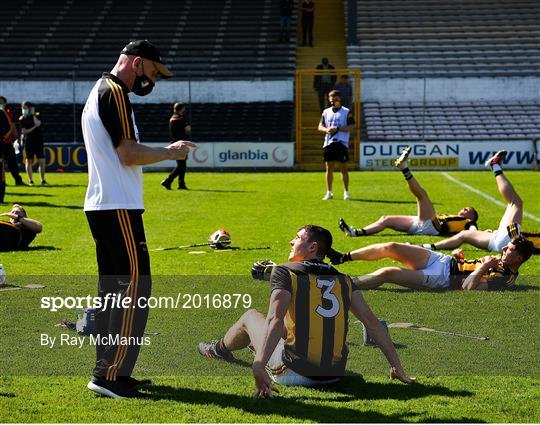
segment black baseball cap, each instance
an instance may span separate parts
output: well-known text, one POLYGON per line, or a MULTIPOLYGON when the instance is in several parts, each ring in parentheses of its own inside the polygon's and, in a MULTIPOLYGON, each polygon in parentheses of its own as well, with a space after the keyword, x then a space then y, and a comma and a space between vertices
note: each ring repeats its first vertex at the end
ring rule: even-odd
POLYGON ((130 42, 120 53, 123 54, 137 56, 153 61, 154 64, 159 72, 164 78, 168 78, 172 77, 172 72, 164 65, 162 60, 160 54, 159 50, 151 43, 147 40, 138 40, 130 42))

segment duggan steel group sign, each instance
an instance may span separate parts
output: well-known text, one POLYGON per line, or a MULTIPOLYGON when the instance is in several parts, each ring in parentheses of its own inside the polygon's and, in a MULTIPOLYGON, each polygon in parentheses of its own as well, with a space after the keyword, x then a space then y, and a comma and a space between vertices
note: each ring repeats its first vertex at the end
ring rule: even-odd
POLYGON ((412 142, 392 142, 360 143, 360 168, 366 170, 382 170, 394 168, 393 162, 407 146, 411 146, 412 150, 409 162, 414 169, 444 169, 449 170, 454 169, 471 170, 482 169, 487 159, 499 150, 506 149, 508 153, 504 161, 505 168, 512 169, 527 169, 532 168, 535 158, 534 146, 532 140, 523 140, 507 142, 503 141, 485 141, 466 142, 429 142, 424 143, 412 142))

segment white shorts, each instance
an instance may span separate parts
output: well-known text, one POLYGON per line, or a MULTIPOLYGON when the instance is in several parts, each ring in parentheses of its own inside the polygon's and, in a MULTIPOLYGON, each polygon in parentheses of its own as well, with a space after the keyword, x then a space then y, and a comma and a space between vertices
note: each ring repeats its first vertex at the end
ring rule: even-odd
POLYGON ((282 357, 284 349, 284 339, 280 339, 271 357, 267 363, 267 371, 271 379, 277 384, 289 386, 301 386, 308 387, 316 385, 332 384, 337 382, 342 378, 338 377, 336 379, 321 381, 315 380, 301 375, 288 368, 287 366, 283 364, 282 357))
POLYGON ((408 230, 408 234, 416 235, 420 235, 435 236, 439 235, 439 231, 436 230, 431 220, 422 221, 416 217, 413 223, 408 230))
MULTIPOLYGON (((510 241, 512 239, 508 233, 508 229, 507 226, 499 226, 498 231, 493 232, 492 236, 488 244, 488 250, 492 252, 497 252, 502 253, 502 248, 507 245, 510 241)), ((519 233, 521 228, 519 224, 516 225, 519 233)))
POLYGON ((431 252, 427 267, 421 270, 424 276, 424 280, 423 285, 431 289, 448 289, 450 282, 450 266, 452 257, 448 255, 436 252, 431 252))

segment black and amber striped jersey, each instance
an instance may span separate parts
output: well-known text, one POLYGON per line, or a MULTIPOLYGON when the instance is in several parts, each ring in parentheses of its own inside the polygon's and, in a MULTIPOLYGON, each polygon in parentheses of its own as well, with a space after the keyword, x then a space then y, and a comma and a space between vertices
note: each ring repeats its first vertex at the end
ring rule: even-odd
POLYGON ((455 234, 460 232, 460 231, 469 229, 472 226, 476 226, 476 222, 475 222, 470 219, 462 217, 458 215, 450 215, 440 214, 435 216, 432 220, 433 225, 438 232, 442 236, 455 234))
POLYGON ((122 163, 116 150, 123 140, 139 141, 138 131, 128 94, 130 89, 118 78, 114 74, 104 73, 102 77, 94 86, 84 107, 81 120, 83 136, 88 158, 88 170, 89 182, 84 205, 84 211, 126 209, 144 209, 142 194, 142 167, 138 165, 126 165, 122 163))
POLYGON ((310 260, 288 263, 274 268, 270 281, 272 290, 283 289, 291 293, 291 300, 285 316, 286 338, 283 356, 283 363, 292 370, 304 376, 320 380, 333 379, 337 376, 343 376, 348 355, 348 347, 346 341, 348 329, 348 315, 353 291, 359 289, 354 286, 350 277, 341 273, 331 266, 317 260, 310 260))
POLYGON ((0 220, 0 252, 3 251, 24 250, 28 248, 29 244, 35 239, 36 233, 20 224, 14 224, 0 220))
MULTIPOLYGON (((499 255, 499 263, 494 267, 489 269, 487 273, 484 275, 482 280, 486 282, 488 286, 488 290, 503 290, 515 284, 519 272, 513 272, 502 263, 499 255)), ((452 257, 450 269, 450 274, 451 288, 456 289, 461 289, 464 279, 479 267, 482 265, 481 259, 459 261, 452 257)))
POLYGON ((539 255, 540 251, 540 232, 522 232, 520 233, 533 243, 534 249, 534 253, 539 255))

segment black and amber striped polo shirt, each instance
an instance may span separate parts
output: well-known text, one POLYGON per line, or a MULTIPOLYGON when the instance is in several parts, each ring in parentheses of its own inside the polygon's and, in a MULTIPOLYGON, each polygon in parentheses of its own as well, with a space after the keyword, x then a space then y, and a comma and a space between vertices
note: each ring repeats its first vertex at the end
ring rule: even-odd
POLYGON ((469 229, 472 226, 476 226, 476 222, 475 222, 470 219, 457 215, 450 215, 440 214, 435 216, 432 220, 433 225, 438 232, 440 236, 452 235, 460 232, 460 231, 469 229))
POLYGON ((331 379, 344 374, 348 353, 348 349, 346 341, 348 329, 348 316, 353 290, 358 290, 353 284, 350 277, 341 273, 331 266, 317 260, 290 262, 274 268, 270 281, 272 290, 283 289, 291 293, 291 300, 285 316, 286 338, 283 362, 287 367, 304 376, 320 380, 331 379))
MULTIPOLYGON (((488 290, 503 290, 515 284, 519 272, 513 272, 501 262, 500 258, 499 261, 495 267, 489 269, 487 274, 483 277, 488 285, 488 290)), ((461 289, 464 279, 483 264, 481 259, 459 261, 452 257, 450 269, 451 285, 451 289, 461 289)))

